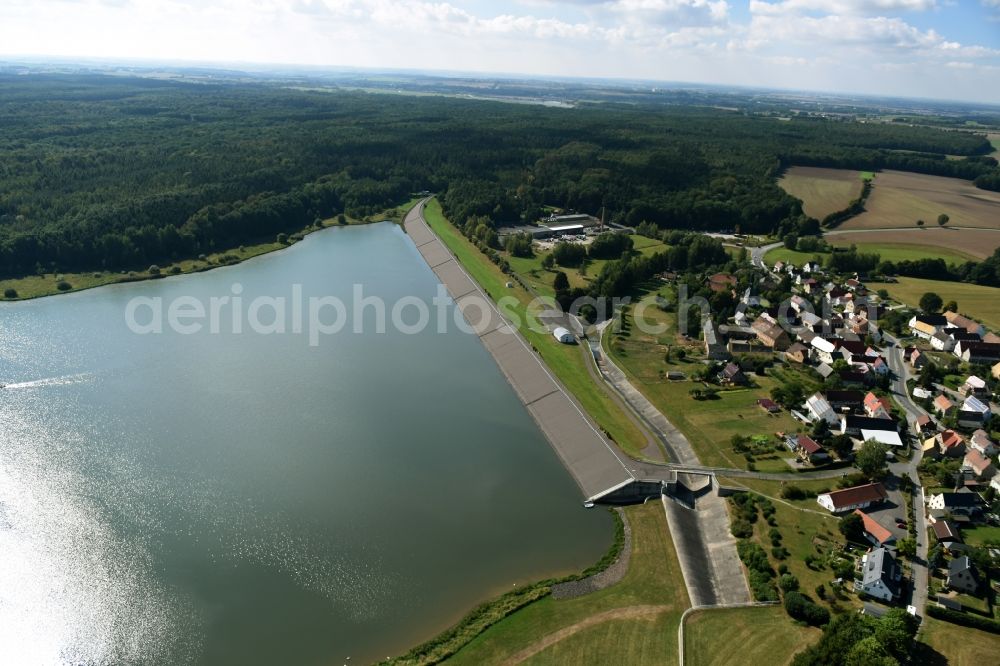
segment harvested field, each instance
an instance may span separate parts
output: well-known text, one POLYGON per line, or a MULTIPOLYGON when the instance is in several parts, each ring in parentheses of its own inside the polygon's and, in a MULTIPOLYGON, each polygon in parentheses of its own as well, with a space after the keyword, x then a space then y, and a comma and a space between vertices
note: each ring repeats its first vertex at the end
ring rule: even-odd
POLYGON ((907 227, 916 228, 916 220, 924 220, 926 226, 936 227, 938 214, 944 213, 951 217, 948 226, 987 228, 1000 228, 1000 193, 978 189, 969 181, 958 179, 895 171, 880 172, 874 183, 873 189, 867 200, 864 213, 843 223, 838 229, 858 229, 907 227))
POLYGON ((860 230, 853 232, 827 232, 826 239, 831 245, 840 246, 858 245, 859 250, 869 252, 876 251, 883 255, 883 259, 897 260, 921 258, 925 256, 940 257, 949 263, 986 258, 1000 245, 1000 231, 983 229, 951 228, 940 228, 935 222, 932 227, 879 230, 860 230), (899 256, 890 256, 889 250, 898 250, 899 256), (911 250, 914 256, 903 256, 911 250))
POLYGON ((803 209, 806 214, 821 220, 828 215, 847 208, 851 201, 860 195, 863 183, 861 173, 853 170, 796 166, 789 169, 777 184, 791 195, 803 201, 803 209))
POLYGON ((898 283, 883 285, 894 299, 915 307, 924 293, 934 292, 942 296, 945 301, 955 299, 959 306, 959 311, 981 322, 995 331, 1000 331, 1000 289, 991 287, 956 282, 940 281, 906 277, 899 277, 898 283))

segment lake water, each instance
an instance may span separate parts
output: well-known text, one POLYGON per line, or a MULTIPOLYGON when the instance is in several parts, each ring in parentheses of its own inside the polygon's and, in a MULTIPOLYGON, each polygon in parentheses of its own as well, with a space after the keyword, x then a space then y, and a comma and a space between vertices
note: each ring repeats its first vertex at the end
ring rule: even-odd
POLYGON ((300 283, 304 297, 334 295, 349 303, 354 282, 391 303, 410 295, 429 303, 439 283, 398 226, 384 224, 319 232, 287 250, 209 272, 0 306, 0 421, 0 664, 304 664, 363 663, 400 653, 456 620, 477 602, 520 583, 586 567, 610 545, 611 520, 605 511, 582 509, 581 494, 478 340, 458 331, 338 333, 310 346, 307 334, 209 333, 140 335, 128 330, 124 314, 130 299, 230 296, 239 282, 246 303, 257 296, 287 296, 300 283))

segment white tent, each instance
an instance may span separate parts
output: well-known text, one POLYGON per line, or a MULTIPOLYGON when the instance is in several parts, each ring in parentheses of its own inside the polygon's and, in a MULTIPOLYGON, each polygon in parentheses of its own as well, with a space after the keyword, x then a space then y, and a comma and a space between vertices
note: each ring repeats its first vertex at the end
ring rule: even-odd
POLYGON ((565 328, 561 327, 557 327, 553 332, 553 336, 560 342, 566 344, 571 344, 575 342, 575 338, 571 332, 565 328))

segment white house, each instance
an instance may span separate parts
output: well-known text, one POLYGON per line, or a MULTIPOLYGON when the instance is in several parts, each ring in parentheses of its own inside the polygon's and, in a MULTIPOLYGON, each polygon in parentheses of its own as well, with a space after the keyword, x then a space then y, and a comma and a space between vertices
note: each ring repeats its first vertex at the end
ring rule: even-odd
POLYGON ((949 335, 942 330, 938 330, 934 334, 930 336, 929 340, 931 345, 935 350, 944 351, 952 351, 955 346, 955 340, 949 335))
POLYGON ((997 455, 998 449, 996 445, 985 431, 981 429, 977 429, 972 435, 969 441, 969 446, 973 449, 977 451, 986 458, 992 458, 997 455))
POLYGON ((901 569, 890 551, 883 547, 870 549, 862 558, 862 580, 855 582, 855 589, 886 602, 890 602, 899 596, 902 573, 901 569))
POLYGON ((881 483, 872 483, 822 494, 817 496, 817 502, 831 513, 841 513, 858 509, 864 509, 871 505, 885 500, 888 496, 884 487, 881 483))
POLYGON ((811 340, 810 344, 814 348, 816 357, 820 362, 832 365, 835 359, 834 354, 837 348, 837 345, 819 336, 811 340))
POLYGON ((989 406, 979 399, 974 396, 970 396, 966 398, 959 411, 958 420, 959 425, 966 427, 975 427, 980 425, 990 417, 990 411, 989 406))
POLYGON ((819 392, 806 399, 806 408, 812 416, 814 421, 825 420, 831 425, 837 425, 839 422, 839 418, 829 403, 819 392))

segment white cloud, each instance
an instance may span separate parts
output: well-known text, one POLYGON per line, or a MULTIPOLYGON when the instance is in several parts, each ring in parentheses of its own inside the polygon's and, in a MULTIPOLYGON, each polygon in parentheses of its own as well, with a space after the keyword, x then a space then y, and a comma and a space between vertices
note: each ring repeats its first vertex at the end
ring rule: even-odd
POLYGON ((750 13, 762 15, 778 15, 815 12, 836 15, 881 15, 902 12, 919 12, 935 9, 938 5, 937 0, 779 0, 775 1, 759 0, 749 0, 750 13))
POLYGON ((958 35, 912 25, 899 14, 908 11, 949 11, 949 0, 750 0, 750 18, 740 18, 726 0, 521 0, 521 4, 505 4, 496 12, 454 0, 0 0, 0 52, 22 53, 389 67, 640 78, 849 90, 962 98, 991 96, 1000 102, 1000 87, 975 81, 976 76, 996 78, 1000 41, 972 45, 958 35))

